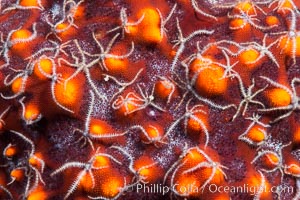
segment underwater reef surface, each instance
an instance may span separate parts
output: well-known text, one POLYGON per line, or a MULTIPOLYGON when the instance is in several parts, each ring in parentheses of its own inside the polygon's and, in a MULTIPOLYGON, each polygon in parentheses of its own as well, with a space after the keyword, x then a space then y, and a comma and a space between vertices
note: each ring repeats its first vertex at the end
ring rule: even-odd
POLYGON ((300 200, 300 58, 300 2, 296 0, 262 0, 258 1, 244 0, 234 1, 222 0, 102 0, 1 0, 0 5, 0 164, 0 199, 56 200, 65 199, 125 199, 146 199, 263 200, 275 199, 300 200))

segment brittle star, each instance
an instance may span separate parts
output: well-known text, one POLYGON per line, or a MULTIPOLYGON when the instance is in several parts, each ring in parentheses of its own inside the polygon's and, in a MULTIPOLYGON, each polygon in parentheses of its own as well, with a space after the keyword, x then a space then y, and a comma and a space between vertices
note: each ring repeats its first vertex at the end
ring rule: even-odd
POLYGON ((80 168, 82 169, 78 174, 75 180, 71 185, 68 190, 66 196, 65 194, 64 199, 66 199, 76 190, 79 185, 81 180, 88 174, 90 176, 92 183, 92 188, 96 187, 95 186, 95 178, 93 172, 93 170, 99 170, 110 167, 108 165, 100 166, 95 166, 95 162, 97 161, 97 158, 104 157, 105 157, 113 161, 119 165, 122 165, 122 163, 112 156, 106 153, 99 153, 99 149, 98 147, 94 154, 86 163, 78 161, 72 162, 68 162, 64 164, 53 172, 51 174, 52 177, 70 168, 80 168))
POLYGON ((299 106, 300 99, 297 95, 297 93, 295 85, 296 83, 300 83, 300 79, 298 78, 293 78, 291 82, 291 89, 270 79, 270 78, 263 76, 260 77, 265 80, 273 86, 282 89, 287 92, 290 96, 291 98, 291 102, 289 105, 285 106, 271 108, 263 109, 259 109, 259 111, 264 112, 281 111, 285 111, 287 110, 288 112, 274 119, 271 123, 274 123, 291 115, 295 110, 299 110, 300 108, 300 104, 299 106))
POLYGON ((290 42, 292 46, 291 47, 290 53, 292 54, 291 56, 293 60, 293 64, 296 64, 296 60, 297 42, 297 37, 299 37, 300 35, 300 31, 297 31, 297 20, 296 16, 295 11, 292 10, 288 8, 283 8, 283 10, 291 11, 290 12, 291 16, 291 20, 287 31, 283 31, 274 33, 271 33, 271 35, 282 35, 279 39, 279 41, 277 47, 281 44, 281 42, 285 37, 286 41, 284 46, 281 50, 280 52, 281 54, 290 46, 290 42))
MULTIPOLYGON (((212 69, 214 69, 208 65, 203 67, 195 73, 191 79, 189 76, 189 67, 186 63, 182 62, 181 63, 184 69, 184 73, 183 77, 185 78, 184 82, 179 75, 175 73, 174 75, 175 77, 178 81, 178 84, 176 81, 175 83, 178 87, 184 90, 185 90, 185 92, 181 98, 181 100, 178 104, 176 108, 177 109, 183 102, 186 96, 190 93, 198 100, 207 104, 215 108, 223 110, 227 109, 231 107, 237 108, 236 107, 234 104, 224 105, 226 106, 216 104, 209 99, 201 96, 196 92, 194 88, 193 88, 197 78, 201 71, 207 69, 207 68, 212 69)), ((213 63, 209 61, 208 63, 213 63)))
POLYGON ((216 173, 218 169, 226 179, 226 175, 222 168, 227 169, 229 169, 219 163, 212 160, 203 150, 198 147, 194 147, 187 149, 187 145, 185 145, 185 146, 181 155, 180 155, 178 160, 169 168, 164 177, 164 179, 163 183, 165 183, 169 175, 173 170, 173 172, 170 179, 170 185, 172 186, 173 190, 172 190, 175 194, 181 196, 185 196, 181 194, 180 194, 174 189, 176 184, 174 184, 175 176, 176 176, 179 169, 182 168, 185 170, 182 173, 182 175, 187 174, 193 172, 202 168, 212 168, 212 171, 210 176, 209 176, 207 180, 205 180, 201 187, 198 189, 204 190, 207 185, 211 182, 216 173), (203 162, 201 162, 196 164, 195 162, 195 166, 188 168, 189 169, 184 168, 185 165, 188 161, 187 157, 190 153, 191 155, 195 152, 192 151, 194 151, 204 157, 203 162))
POLYGON ((273 46, 279 41, 277 40, 276 40, 268 45, 267 47, 266 44, 266 39, 268 35, 269 34, 265 34, 262 43, 262 45, 258 44, 257 42, 253 42, 241 43, 241 45, 248 45, 247 48, 252 48, 260 52, 259 56, 256 59, 256 60, 249 62, 246 63, 249 64, 253 64, 257 62, 262 58, 265 56, 266 56, 274 63, 275 63, 278 68, 280 67, 279 64, 276 59, 272 52, 269 49, 273 46))
MULTIPOLYGON (((45 186, 45 183, 42 177, 41 173, 43 173, 45 166, 45 162, 40 158, 35 155, 35 146, 33 141, 21 133, 13 130, 10 130, 10 132, 16 135, 30 145, 31 149, 29 152, 27 161, 24 167, 26 170, 27 182, 24 193, 23 194, 24 199, 28 197, 28 195, 38 187, 38 183, 40 182, 44 184, 45 186), (39 169, 37 167, 32 165, 29 161, 29 159, 33 159, 37 161, 35 162, 38 162, 40 166, 40 172, 39 169), (32 176, 35 176, 33 184, 31 188, 30 189, 31 180, 32 176)), ((13 181, 10 183, 11 184, 13 181)))
POLYGON ((3 55, 5 62, 6 63, 2 65, 1 64, 0 69, 8 66, 10 62, 10 60, 9 51, 12 46, 16 44, 29 42, 36 38, 37 36, 36 23, 34 23, 32 27, 33 33, 27 38, 21 38, 11 39, 14 33, 20 30, 22 28, 20 27, 18 28, 10 31, 7 36, 6 39, 4 41, 3 34, 2 32, 0 36, 0 41, 2 44, 0 54, 3 55))
POLYGON ((232 75, 238 79, 240 91, 243 99, 240 102, 236 112, 232 119, 233 122, 235 119, 239 114, 241 110, 243 105, 244 105, 244 108, 242 114, 244 116, 248 108, 248 106, 250 103, 259 105, 264 108, 265 108, 265 105, 259 101, 252 99, 255 97, 260 93, 264 91, 267 87, 267 86, 256 91, 257 92, 252 93, 252 91, 255 86, 255 81, 256 80, 252 79, 252 83, 247 89, 247 91, 245 88, 242 79, 238 73, 234 73, 236 74, 232 75))
POLYGON ((184 130, 186 135, 187 133, 188 119, 190 119, 194 120, 200 125, 203 130, 203 131, 205 134, 206 139, 204 147, 206 148, 208 144, 209 140, 209 134, 208 130, 203 121, 203 120, 196 116, 196 114, 208 114, 203 110, 200 108, 204 105, 196 105, 191 108, 189 108, 190 103, 192 99, 190 99, 187 103, 185 109, 185 113, 174 121, 171 125, 167 130, 165 134, 162 138, 161 141, 163 141, 170 135, 172 130, 183 120, 184 122, 184 130))
POLYGON ((175 67, 178 61, 180 56, 183 52, 185 48, 186 43, 192 39, 194 37, 198 35, 207 34, 205 35, 210 35, 214 33, 214 31, 204 30, 197 30, 191 33, 186 37, 184 37, 182 31, 180 27, 178 18, 176 18, 176 23, 178 31, 178 39, 174 40, 175 44, 174 43, 173 48, 177 46, 179 46, 176 52, 175 57, 174 57, 170 68, 171 72, 174 72, 175 67))
POLYGON ((265 149, 258 151, 258 153, 256 157, 251 161, 251 164, 255 163, 255 162, 263 156, 266 156, 269 162, 273 164, 275 166, 271 169, 265 169, 263 168, 259 170, 266 172, 267 173, 276 172, 274 171, 279 170, 281 174, 281 182, 283 179, 285 166, 283 164, 283 158, 282 149, 290 145, 291 143, 290 141, 289 143, 282 145, 284 144, 279 144, 278 149, 273 150, 269 150, 265 149), (275 157, 276 158, 276 162, 275 163, 271 157, 270 157, 271 155, 275 157))
POLYGON ((86 145, 87 141, 88 142, 93 150, 94 150, 94 146, 92 140, 93 139, 97 139, 110 138, 122 136, 126 134, 127 133, 126 131, 122 133, 105 133, 105 135, 96 135, 90 134, 90 129, 92 113, 94 109, 95 100, 95 96, 92 90, 89 91, 90 95, 90 98, 88 112, 85 121, 85 125, 83 130, 76 128, 75 128, 73 132, 78 132, 82 134, 82 135, 78 140, 77 142, 79 142, 82 140, 84 140, 82 147, 86 145))

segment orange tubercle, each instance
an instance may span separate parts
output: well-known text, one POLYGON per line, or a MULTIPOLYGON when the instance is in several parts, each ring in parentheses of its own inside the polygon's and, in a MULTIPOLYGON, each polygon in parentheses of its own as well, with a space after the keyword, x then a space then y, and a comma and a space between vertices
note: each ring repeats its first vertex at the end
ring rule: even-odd
POLYGON ((209 183, 209 184, 213 184, 220 185, 224 183, 225 179, 224 175, 221 170, 217 168, 214 174, 214 176, 213 173, 213 168, 211 167, 206 167, 202 168, 199 168, 196 173, 199 181, 200 181, 202 185, 204 183, 210 178, 208 177, 213 176, 209 183))
POLYGON ((61 23, 56 25, 56 29, 59 33, 59 31, 63 31, 65 28, 66 30, 69 25, 66 23, 61 23))
POLYGON ((15 31, 11 36, 11 40, 13 43, 11 47, 11 50, 15 53, 23 58, 30 56, 31 52, 29 49, 31 45, 30 44, 31 41, 21 42, 16 42, 19 40, 24 40, 28 39, 32 36, 32 32, 26 29, 22 29, 15 31), (16 43, 13 42, 15 41, 16 43))
POLYGON ((259 188, 256 191, 249 191, 251 195, 254 195, 254 192, 257 194, 258 194, 259 190, 258 190, 261 185, 263 189, 260 195, 259 194, 260 199, 272 199, 272 193, 268 191, 271 191, 270 184, 266 179, 263 185, 263 180, 260 174, 256 174, 249 176, 246 181, 246 184, 249 185, 249 189, 250 187, 255 188, 253 187, 259 188))
POLYGON ((17 153, 17 147, 12 145, 10 145, 10 146, 6 148, 4 154, 5 156, 10 158, 16 155, 17 153))
POLYGON ((266 138, 266 137, 263 131, 264 131, 264 128, 259 125, 254 125, 249 131, 246 136, 252 141, 256 143, 259 143, 265 140, 266 138))
POLYGON ((279 19, 275 16, 267 16, 266 19, 266 24, 269 26, 276 26, 280 25, 279 19))
POLYGON ((21 29, 16 31, 11 35, 11 41, 22 39, 28 39, 32 34, 33 33, 26 29, 21 29))
POLYGON ((116 110, 117 114, 121 117, 127 116, 130 117, 134 115, 136 111, 138 111, 140 105, 144 104, 144 101, 141 101, 141 96, 137 94, 134 92, 126 94, 126 97, 120 96, 115 100, 114 104, 115 104, 117 108, 116 110))
POLYGON ((82 19, 85 15, 85 8, 84 6, 80 4, 76 9, 74 7, 72 10, 73 14, 73 18, 76 20, 82 19))
POLYGON ((84 191, 88 192, 92 191, 94 187, 92 179, 89 173, 86 173, 80 180, 79 186, 80 185, 84 191))
POLYGON ((94 135, 101 136, 101 135, 110 134, 112 131, 112 127, 105 121, 97 119, 91 119, 90 126, 90 133, 94 135))
POLYGON ((27 200, 47 200, 49 196, 48 194, 43 188, 39 187, 37 188, 32 192, 28 195, 27 200))
POLYGON ((154 8, 150 7, 146 7, 146 8, 140 10, 137 15, 140 19, 143 15, 144 17, 141 23, 136 26, 130 27, 128 27, 129 33, 131 35, 139 41, 147 43, 159 43, 162 39, 162 37, 160 27, 160 17, 158 11, 154 8))
POLYGON ((191 197, 199 196, 201 194, 201 190, 200 192, 199 189, 201 186, 200 182, 199 182, 198 178, 193 175, 181 175, 176 181, 174 189, 181 195, 191 197))
POLYGON ((11 87, 12 90, 14 94, 19 93, 17 92, 21 92, 22 87, 23 79, 24 78, 20 77, 16 79, 15 79, 12 84, 11 87))
POLYGON ((235 18, 231 20, 229 24, 229 28, 233 30, 237 30, 236 31, 240 30, 241 32, 248 33, 250 32, 251 28, 250 24, 246 23, 248 22, 244 20, 246 19, 239 18, 235 18))
POLYGON ((212 63, 214 61, 210 58, 208 57, 204 57, 200 59, 196 59, 190 64, 189 68, 191 72, 192 77, 197 74, 198 74, 195 84, 196 91, 203 95, 211 97, 212 96, 217 96, 225 93, 227 89, 227 78, 221 78, 224 74, 224 69, 212 63))
POLYGON ((135 161, 134 165, 134 169, 139 173, 139 175, 143 177, 143 181, 147 182, 148 183, 152 183, 156 181, 156 180, 160 178, 159 174, 161 173, 161 169, 155 163, 152 159, 147 156, 143 156, 141 157, 135 161))
POLYGON ((291 104, 291 97, 289 93, 285 90, 280 88, 273 88, 275 89, 271 89, 266 92, 266 97, 270 105, 274 107, 278 107, 287 106, 291 104))
POLYGON ((300 168, 299 164, 295 163, 290 163, 290 164, 286 166, 284 172, 285 170, 285 173, 298 177, 300 176, 300 168))
POLYGON ((29 163, 34 166, 37 166, 38 164, 38 162, 36 158, 32 157, 29 158, 29 163))
POLYGON ((150 123, 145 126, 145 130, 147 134, 147 137, 143 135, 142 136, 142 140, 147 143, 150 142, 159 140, 163 135, 164 132, 162 127, 159 125, 154 123, 150 123))
POLYGON ((228 82, 227 78, 223 78, 224 73, 224 69, 218 66, 213 65, 213 68, 206 68, 202 70, 201 71, 198 76, 195 83, 195 87, 198 93, 202 95, 210 97, 224 94, 227 90, 228 86, 228 82))
POLYGON ((284 54, 290 56, 294 56, 293 54, 295 53, 295 57, 296 56, 300 56, 300 36, 295 36, 295 43, 294 45, 293 42, 294 38, 291 38, 287 36, 282 36, 279 45, 279 47, 284 54), (294 51, 293 49, 295 44, 295 52, 294 51))
POLYGON ((234 36, 234 40, 237 42, 247 42, 251 36, 253 32, 252 33, 252 28, 250 24, 244 19, 240 18, 235 18, 231 20, 229 24, 229 30, 230 28, 233 32, 234 36))
POLYGON ((52 60, 46 57, 42 57, 44 58, 39 59, 37 63, 34 66, 34 71, 33 71, 36 76, 41 80, 45 80, 48 78, 44 75, 49 75, 49 77, 52 73, 53 64, 52 60), (41 71, 42 69, 42 73, 41 71))
POLYGON ((122 177, 114 175, 111 175, 103 180, 100 185, 99 189, 101 190, 101 195, 104 197, 109 198, 113 198, 121 192, 121 188, 125 187, 124 186, 124 180, 122 177))
POLYGON ((296 144, 300 144, 300 127, 296 127, 298 128, 294 131, 293 136, 293 142, 296 144))
POLYGON ((275 167, 279 164, 280 160, 278 156, 272 153, 266 153, 262 158, 262 163, 265 167, 270 168, 270 169, 275 167))
POLYGON ((38 169, 41 169, 42 165, 43 164, 39 161, 44 159, 42 159, 43 157, 42 153, 38 152, 34 154, 34 156, 30 157, 28 160, 29 164, 33 166, 38 169))
POLYGON ((168 99, 171 94, 172 96, 172 93, 175 89, 175 87, 173 83, 167 80, 160 80, 156 82, 155 87, 155 91, 154 89, 155 95, 156 95, 160 98, 164 100, 168 99))
POLYGON ((39 0, 20 0, 20 5, 25 7, 29 7, 33 6, 38 7, 39 6, 38 1, 39 0))
POLYGON ((34 121, 38 119, 39 116, 40 118, 41 113, 39 108, 37 104, 35 103, 28 103, 24 105, 26 106, 25 107, 24 116, 23 117, 26 122, 34 121))
POLYGON ((209 126, 208 121, 207 115, 203 113, 196 113, 192 116, 196 117, 194 118, 190 117, 188 120, 188 124, 187 125, 188 131, 192 133, 197 132, 199 132, 203 130, 203 129, 202 125, 198 122, 198 120, 194 119, 196 118, 203 122, 204 126, 208 129, 209 126))
POLYGON ((200 71, 206 67, 211 67, 216 66, 212 64, 213 60, 212 58, 208 57, 200 57, 202 58, 197 58, 193 60, 189 66, 189 69, 192 74, 194 74, 200 71))
POLYGON ((283 0, 280 4, 280 6, 278 10, 277 11, 278 13, 283 15, 289 12, 286 11, 288 10, 293 10, 294 8, 291 2, 289 1, 291 0, 283 0))
POLYGON ((17 181, 22 181, 23 177, 24 177, 24 173, 23 169, 17 168, 15 169, 14 169, 10 172, 10 176, 16 180, 17 181))
MULTIPOLYGON (((55 85, 54 92, 56 99, 60 104, 72 110, 76 110, 79 108, 83 93, 82 94, 82 90, 84 83, 84 81, 80 80, 79 75, 74 78, 70 80, 65 84, 64 80, 60 83, 58 83, 55 85)), ((68 76, 67 74, 63 74, 63 78, 67 78, 68 76)))
POLYGON ((105 61, 106 66, 109 72, 113 73, 114 74, 121 74, 125 72, 128 68, 128 60, 126 59, 120 59, 110 58, 106 58, 105 61))
POLYGON ((244 20, 240 18, 237 18, 230 21, 230 26, 232 29, 236 29, 240 27, 242 27, 245 22, 244 20))
POLYGON ((57 31, 57 35, 60 37, 62 38, 60 39, 65 39, 75 34, 77 30, 74 27, 70 26, 69 22, 63 22, 61 23, 56 25, 55 30, 57 31))
POLYGON ((110 162, 108 157, 102 155, 99 155, 95 156, 95 159, 93 163, 93 166, 97 168, 101 167, 105 167, 110 165, 110 162))
POLYGON ((239 62, 244 65, 249 69, 252 70, 256 68, 261 64, 260 60, 256 60, 259 58, 260 54, 257 50, 250 48, 241 52, 238 57, 239 58, 239 62))
POLYGON ((152 138, 156 138, 160 136, 161 134, 158 130, 157 132, 157 127, 149 126, 146 128, 146 132, 147 132, 149 137, 152 138))
POLYGON ((252 1, 246 1, 248 0, 240 2, 234 7, 234 13, 235 11, 238 15, 241 11, 243 12, 249 14, 247 15, 251 15, 255 14, 255 9, 252 3, 250 2, 252 1))
POLYGON ((186 162, 186 166, 193 167, 202 162, 205 162, 206 160, 205 156, 201 153, 195 149, 191 149, 186 155, 183 160, 183 162, 186 162))

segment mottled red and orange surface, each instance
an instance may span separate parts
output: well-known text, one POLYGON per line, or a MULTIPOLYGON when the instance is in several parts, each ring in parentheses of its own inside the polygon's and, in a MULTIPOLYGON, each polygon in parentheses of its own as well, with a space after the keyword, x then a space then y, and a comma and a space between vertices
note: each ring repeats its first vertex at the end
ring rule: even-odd
POLYGON ((0 152, 0 199, 58 200, 63 199, 150 199, 259 200, 279 199, 290 200, 300 200, 300 86, 300 3, 296 0, 241 0, 237 1, 219 0, 106 0, 2 0, 0 13, 0 114, 0 152), (168 192, 164 195, 162 190, 167 188, 168 192))

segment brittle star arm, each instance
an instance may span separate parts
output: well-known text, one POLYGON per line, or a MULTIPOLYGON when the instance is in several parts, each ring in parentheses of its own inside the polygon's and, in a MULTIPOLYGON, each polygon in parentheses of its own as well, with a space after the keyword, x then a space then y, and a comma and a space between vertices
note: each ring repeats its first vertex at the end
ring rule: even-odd
POLYGON ((279 68, 280 66, 278 62, 273 54, 269 49, 277 43, 278 43, 278 40, 276 40, 268 45, 267 47, 266 43, 266 39, 268 35, 269 34, 265 34, 263 40, 263 44, 261 45, 256 42, 252 42, 242 43, 242 45, 249 45, 248 47, 249 49, 249 47, 258 50, 260 54, 254 61, 248 62, 247 63, 247 64, 251 64, 255 63, 265 56, 266 56, 279 68))
POLYGON ((43 4, 42 6, 41 0, 37 0, 38 6, 24 6, 20 5, 20 1, 22 0, 17 0, 16 3, 12 4, 10 4, 12 5, 8 7, 3 10, 2 9, 2 13, 6 13, 6 12, 18 9, 22 10, 26 10, 37 9, 43 11, 44 9, 43 4))
POLYGON ((23 97, 19 100, 20 105, 21 103, 22 111, 22 119, 25 121, 26 125, 30 125, 41 120, 42 116, 43 115, 39 113, 37 116, 37 114, 33 115, 30 119, 25 119, 25 115, 26 109, 24 102, 25 96, 23 97))
POLYGON ((128 33, 129 33, 128 27, 132 26, 136 26, 141 23, 144 18, 144 13, 137 21, 133 22, 128 22, 128 17, 126 13, 126 8, 124 8, 122 7, 120 11, 120 15, 121 25, 118 26, 114 28, 109 30, 109 31, 106 32, 109 33, 110 33, 120 29, 122 29, 122 38, 124 38, 125 32, 128 33))
POLYGON ((225 49, 221 49, 222 52, 224 56, 226 61, 226 65, 222 64, 218 62, 212 62, 212 63, 217 65, 225 69, 223 76, 220 78, 223 79, 229 77, 230 77, 234 78, 233 77, 235 70, 234 72, 233 67, 235 67, 238 63, 239 61, 234 62, 236 63, 230 64, 230 59, 225 49))
POLYGON ((182 31, 180 27, 178 18, 176 18, 176 23, 178 31, 178 39, 174 41, 175 43, 176 44, 172 47, 174 48, 174 47, 179 45, 178 49, 177 50, 174 58, 173 59, 170 69, 173 74, 174 72, 174 70, 177 63, 179 59, 179 58, 183 52, 185 47, 186 42, 187 42, 193 38, 194 37, 198 35, 207 34, 205 35, 210 35, 214 33, 214 31, 204 30, 197 30, 193 32, 186 37, 183 37, 182 31))
MULTIPOLYGON (((279 116, 270 123, 274 123, 280 120, 289 116, 293 113, 294 110, 298 109, 299 105, 299 97, 294 92, 295 89, 292 91, 287 87, 274 81, 267 77, 263 76, 260 77, 265 80, 271 84, 272 86, 277 87, 284 90, 285 91, 290 95, 291 99, 291 104, 284 106, 276 107, 264 109, 260 109, 257 111, 266 112, 270 112, 278 110, 281 111, 287 110, 288 112, 283 115, 279 116)), ((294 87, 292 83, 292 88, 294 87)), ((292 82, 293 84, 293 81, 292 82)))
POLYGON ((120 162, 111 156, 105 153, 98 153, 99 149, 98 147, 95 153, 91 158, 90 160, 85 163, 79 162, 70 162, 66 163, 60 167, 50 174, 52 177, 59 173, 60 173, 70 168, 80 168, 82 169, 78 175, 77 176, 75 180, 71 185, 67 192, 67 193, 64 198, 65 199, 66 199, 76 190, 82 179, 87 173, 89 174, 92 181, 92 189, 95 185, 95 179, 92 170, 99 170, 105 168, 109 167, 108 166, 104 166, 98 167, 93 166, 95 159, 96 156, 104 156, 109 158, 116 162, 116 163, 121 164, 120 162))
MULTIPOLYGON (((6 124, 4 120, 4 116, 7 114, 11 107, 12 106, 8 106, 0 115, 0 126, 4 126, 6 124)), ((0 130, 1 132, 1 128, 0 130)))
POLYGON ((171 18, 174 13, 177 6, 177 4, 174 4, 174 5, 168 15, 165 19, 163 18, 162 14, 158 8, 156 9, 160 17, 160 31, 161 37, 162 39, 165 33, 166 35, 167 29, 165 27, 167 23, 171 18))
POLYGON ((149 95, 146 90, 144 93, 140 85, 138 84, 137 86, 140 93, 143 98, 143 99, 145 102, 145 103, 144 107, 148 107, 146 106, 150 105, 159 110, 160 111, 165 112, 165 110, 159 106, 157 105, 153 102, 154 98, 154 94, 153 96, 154 91, 154 87, 153 87, 150 95, 149 95))
POLYGON ((137 79, 143 70, 143 68, 138 71, 138 72, 132 80, 128 82, 121 82, 115 77, 107 74, 103 74, 104 78, 105 81, 109 81, 109 79, 113 80, 117 85, 121 86, 116 93, 115 92, 111 99, 112 100, 119 94, 124 91, 127 87, 133 84, 137 79))
POLYGON ((72 41, 68 41, 62 44, 59 44, 58 42, 51 40, 48 41, 55 46, 51 47, 45 47, 32 54, 32 55, 26 58, 25 60, 31 60, 41 55, 43 56, 45 52, 54 52, 54 55, 50 57, 54 58, 58 57, 59 53, 62 52, 65 56, 69 56, 63 48, 70 47, 69 43, 72 41))
POLYGON ((11 85, 13 82, 19 78, 21 78, 21 85, 19 91, 14 94, 10 96, 6 96, 1 93, 0 94, 3 99, 13 99, 19 96, 23 93, 24 93, 26 84, 30 74, 31 74, 31 70, 30 69, 20 70, 14 70, 13 68, 9 68, 11 69, 15 71, 15 72, 19 72, 15 77, 10 80, 9 81, 10 75, 10 74, 5 77, 4 81, 4 85, 7 86, 11 85))
MULTIPOLYGON (((64 199, 67 199, 77 188, 80 183, 80 182, 85 175, 87 174, 87 170, 83 169, 85 170, 80 171, 80 172, 76 177, 75 181, 71 184, 71 186, 68 190, 65 196, 64 195, 64 199)), ((83 165, 84 166, 80 166, 79 163, 74 162, 73 164, 75 165, 70 166, 68 167, 73 167, 86 168, 86 164, 82 163, 83 165)), ((55 175, 57 172, 58 174, 57 170, 51 174, 51 176, 55 175)))
POLYGON ((210 67, 207 67, 203 68, 196 73, 195 74, 190 81, 189 74, 189 68, 186 63, 181 63, 185 70, 185 78, 186 82, 182 81, 178 75, 176 73, 174 74, 180 81, 184 86, 180 86, 179 84, 176 85, 185 90, 187 91, 184 94, 184 96, 181 101, 179 105, 183 102, 185 96, 190 92, 191 92, 196 99, 209 105, 215 108, 223 110, 227 109, 231 107, 235 108, 237 107, 233 104, 225 105, 226 106, 219 105, 213 102, 209 99, 205 98, 201 96, 195 91, 193 87, 196 80, 201 71, 207 68, 209 68, 214 69, 210 67))
POLYGON ((200 9, 196 0, 191 0, 191 4, 193 8, 195 11, 196 12, 204 16, 215 20, 216 21, 218 21, 218 18, 214 16, 207 13, 206 13, 200 9))
POLYGON ((121 55, 116 55, 108 53, 110 52, 113 45, 120 34, 118 33, 110 40, 106 48, 104 49, 103 45, 98 41, 95 34, 93 33, 92 35, 94 40, 99 48, 100 50, 100 54, 86 54, 92 57, 96 57, 102 62, 99 62, 101 68, 107 71, 109 71, 107 67, 106 66, 105 60, 106 58, 123 59, 128 57, 133 53, 134 49, 134 45, 133 41, 131 44, 131 48, 127 54, 121 55))
POLYGON ((255 28, 263 31, 271 29, 275 27, 276 25, 271 26, 267 27, 256 24, 255 21, 261 21, 258 19, 254 17, 257 17, 257 14, 248 14, 249 9, 247 12, 241 11, 240 10, 240 14, 235 14, 231 15, 228 11, 227 17, 228 16, 229 19, 242 19, 243 21, 243 23, 239 26, 230 26, 228 27, 232 30, 236 30, 244 28, 247 24, 248 24, 254 27, 255 28))
POLYGON ((93 110, 95 102, 95 95, 92 90, 89 90, 90 96, 89 106, 87 115, 85 120, 84 129, 85 130, 77 129, 79 128, 74 129, 73 133, 76 132, 78 132, 82 134, 82 135, 78 140, 77 142, 81 142, 79 141, 84 140, 82 147, 86 145, 86 142, 88 142, 93 150, 94 150, 94 146, 92 140, 91 142, 89 131, 90 133, 90 125, 91 117, 93 110))
POLYGON ((2 53, 5 61, 5 63, 4 64, 0 66, 0 69, 8 66, 10 62, 9 51, 10 49, 14 44, 23 43, 29 42, 37 37, 36 23, 34 23, 32 27, 33 31, 33 33, 27 38, 15 39, 11 40, 12 35, 16 32, 20 30, 22 27, 20 26, 19 28, 12 30, 9 32, 5 41, 4 42, 3 37, 1 34, 1 40, 2 46, 1 55, 2 53))
POLYGON ((263 108, 265 108, 265 106, 262 102, 252 99, 255 97, 260 93, 264 91, 268 86, 267 84, 265 87, 258 90, 252 94, 252 91, 255 85, 255 81, 256 80, 252 79, 252 83, 246 91, 242 80, 240 76, 237 72, 234 73, 236 74, 232 75, 238 79, 240 91, 243 99, 240 103, 236 112, 232 119, 233 122, 239 114, 241 110, 243 105, 244 105, 244 108, 242 114, 244 116, 247 110, 250 103, 259 105, 263 108))
POLYGON ((4 191, 10 198, 10 199, 14 199, 12 194, 7 188, 2 185, 0 185, 0 189, 4 191))
MULTIPOLYGON (((246 142, 252 145, 256 145, 258 146, 262 145, 264 141, 260 142, 261 143, 256 143, 251 140, 246 136, 251 129, 255 125, 257 124, 265 128, 267 128, 272 127, 268 124, 264 124, 264 123, 259 121, 259 120, 261 117, 261 116, 257 114, 253 114, 253 115, 254 116, 245 118, 252 121, 250 125, 247 128, 245 132, 238 137, 238 139, 246 142)), ((268 136, 265 130, 259 128, 258 130, 262 132, 264 136, 265 140, 269 137, 268 136)))
POLYGON ((10 130, 11 133, 13 133, 21 138, 29 144, 31 148, 30 153, 30 154, 28 155, 33 156, 35 151, 35 146, 32 140, 25 136, 21 133, 13 130, 10 130))
POLYGON ((118 146, 112 146, 109 148, 114 149, 115 149, 122 153, 129 161, 129 165, 128 167, 131 172, 136 176, 138 176, 137 172, 134 168, 134 159, 132 155, 122 147, 118 146))

